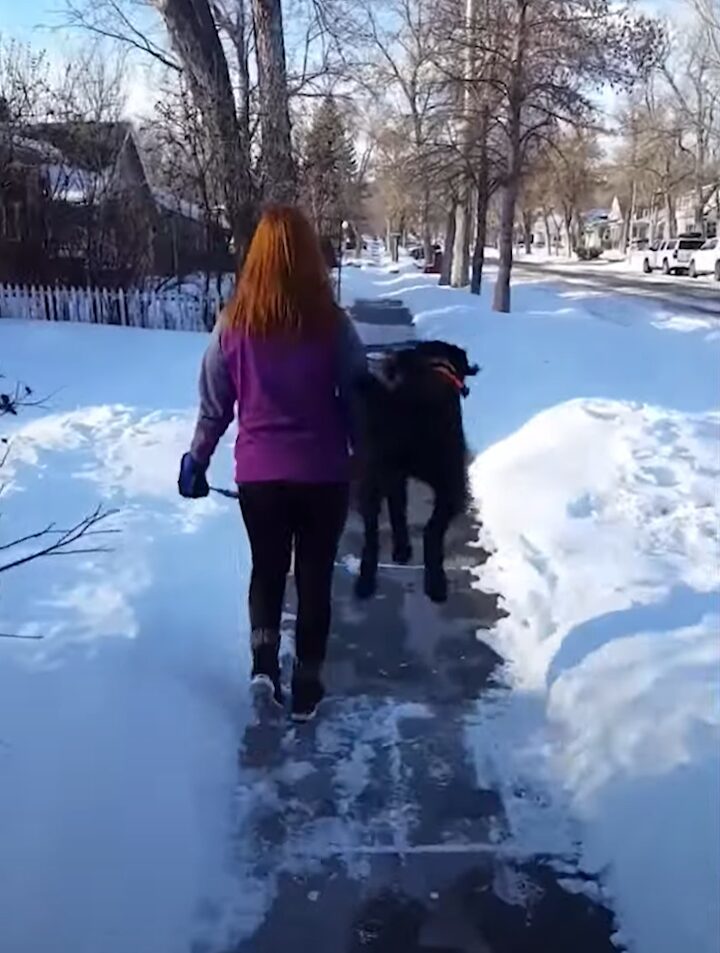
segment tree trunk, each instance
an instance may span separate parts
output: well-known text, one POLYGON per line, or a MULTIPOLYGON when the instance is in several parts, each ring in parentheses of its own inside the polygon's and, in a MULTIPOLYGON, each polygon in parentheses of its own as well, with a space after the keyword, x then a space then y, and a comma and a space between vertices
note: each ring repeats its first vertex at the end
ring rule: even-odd
POLYGON ((512 72, 508 100, 507 130, 509 143, 509 155, 508 172, 501 204, 500 227, 500 259, 493 300, 493 310, 509 314, 511 306, 511 291, 510 287, 513 259, 513 236, 516 204, 520 186, 522 167, 522 149, 521 128, 523 97, 524 62, 527 42, 527 0, 518 0, 518 20, 515 26, 512 63, 512 72))
POLYGON ((475 244, 472 261, 471 288, 471 293, 477 295, 481 293, 483 269, 484 265, 484 251, 487 235, 487 222, 489 199, 487 181, 480 183, 477 195, 476 218, 476 229, 475 244))
POLYGON ((277 202, 295 202, 297 195, 296 171, 294 163, 291 136, 282 12, 280 0, 253 0, 253 10, 261 116, 263 192, 266 200, 277 202))
POLYGON ((528 256, 532 254, 533 246, 532 221, 532 213, 525 212, 524 210, 522 215, 523 227, 523 235, 525 252, 528 256))
POLYGON ((459 202, 457 206, 452 268, 451 273, 451 286, 457 288, 467 287, 469 281, 469 272, 470 256, 469 252, 470 238, 470 224, 469 191, 465 185, 459 202))
POLYGON ((627 254, 632 238, 633 225, 636 212, 636 200, 637 188, 635 179, 633 178, 631 188, 631 197, 629 206, 623 222, 623 230, 621 238, 621 249, 623 254, 627 254))
POLYGON ((433 264, 434 260, 434 254, 431 230, 429 218, 430 216, 430 190, 426 184, 423 190, 422 207, 421 216, 422 214, 422 228, 424 255, 426 264, 433 264))
POLYGON ((477 295, 481 293, 483 269, 484 265, 484 252, 487 236, 487 221, 490 195, 489 190, 488 133, 488 110, 485 106, 482 113, 480 133, 480 153, 476 202, 475 243, 472 260, 470 293, 477 295))
POLYGON ((705 199, 703 186, 701 178, 696 183, 695 211, 694 211, 695 227, 701 234, 704 238, 707 237, 705 218, 705 199))
POLYGON ((454 253, 457 201, 454 196, 451 201, 446 221, 444 241, 444 249, 441 272, 439 280, 439 285, 444 286, 449 286, 451 281, 452 268, 454 253))
POLYGON ((672 194, 668 191, 664 196, 666 216, 667 226, 667 231, 666 238, 675 238, 677 235, 677 222, 675 210, 675 203, 672 194))
POLYGON ((653 200, 651 205, 650 214, 650 218, 648 239, 651 245, 656 239, 658 228, 658 209, 653 200))
POLYGON ((456 212, 455 240, 451 273, 451 285, 456 288, 462 288, 469 284, 471 222, 471 187, 469 170, 472 141, 472 120, 471 83, 474 71, 474 31, 476 15, 476 0, 465 0, 465 21, 466 47, 464 67, 464 78, 461 129, 460 134, 463 164, 459 185, 459 200, 456 212))
POLYGON ((173 47, 182 63, 194 101, 203 118, 212 147, 213 162, 212 176, 224 199, 237 251, 242 258, 254 230, 255 209, 249 163, 249 145, 238 122, 226 56, 207 0, 152 0, 164 19, 173 47))
POLYGON ((564 222, 567 245, 567 256, 571 257, 573 249, 572 222, 572 211, 569 212, 565 209, 564 216, 564 222))
POLYGON ((500 257, 497 277, 494 291, 493 310, 504 313, 510 313, 511 299, 510 284, 513 259, 513 238, 516 202, 519 190, 519 178, 508 181, 505 185, 501 202, 500 217, 500 257))
POLYGON ((551 253, 552 243, 552 238, 550 228, 549 220, 549 216, 547 210, 543 208, 543 217, 545 236, 547 253, 548 257, 551 253))

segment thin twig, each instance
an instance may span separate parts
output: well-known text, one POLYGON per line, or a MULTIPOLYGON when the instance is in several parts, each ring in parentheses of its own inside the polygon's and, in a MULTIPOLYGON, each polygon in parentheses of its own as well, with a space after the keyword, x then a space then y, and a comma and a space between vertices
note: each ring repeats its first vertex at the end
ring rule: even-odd
POLYGON ((45 556, 62 554, 73 555, 90 552, 109 552, 106 548, 83 549, 79 550, 70 548, 97 525, 117 513, 117 510, 104 511, 100 505, 94 512, 80 521, 74 526, 58 535, 51 529, 49 534, 41 532, 32 538, 43 538, 48 535, 57 536, 54 540, 44 547, 5 564, 0 564, 0 573, 16 568, 45 556))
POLYGON ((41 640, 45 637, 42 635, 25 635, 8 633, 4 633, 0 632, 0 638, 6 639, 19 640, 41 640))
POLYGON ((52 529, 55 524, 51 523, 44 529, 4 544, 0 545, 0 552, 4 551, 9 549, 54 533, 58 533, 62 531, 52 529))
POLYGON ((62 556, 86 554, 104 554, 111 553, 113 550, 107 547, 97 547, 95 548, 86 548, 67 550, 60 550, 52 551, 46 554, 48 556, 62 556))

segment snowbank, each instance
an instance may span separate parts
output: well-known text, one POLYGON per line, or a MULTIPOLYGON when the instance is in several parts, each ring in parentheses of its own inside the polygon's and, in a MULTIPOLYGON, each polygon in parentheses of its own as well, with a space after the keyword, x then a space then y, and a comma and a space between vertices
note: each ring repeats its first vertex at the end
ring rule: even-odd
POLYGON ((507 660, 508 680, 515 690, 508 708, 491 712, 485 699, 467 726, 468 745, 475 751, 479 774, 502 789, 512 828, 528 850, 563 852, 569 835, 561 821, 565 804, 583 824, 583 861, 588 871, 603 871, 623 928, 616 940, 637 953, 716 953, 720 939, 720 705, 720 629, 719 550, 720 424, 717 383, 720 354, 720 322, 703 315, 662 311, 651 303, 540 280, 519 281, 513 288, 514 315, 493 315, 487 298, 436 287, 436 278, 408 273, 392 277, 380 272, 359 276, 347 296, 401 298, 415 312, 418 333, 460 343, 483 368, 466 404, 467 437, 477 455, 470 476, 493 557, 478 575, 482 587, 503 593, 509 614, 492 635, 493 644, 507 660), (546 820, 538 826, 538 803, 546 820))
POLYGON ((626 934, 640 953, 670 953, 687 947, 705 953, 717 950, 720 822, 720 711, 717 700, 720 665, 717 513, 719 414, 687 414, 618 401, 576 400, 540 413, 515 434, 486 451, 473 466, 473 484, 496 555, 482 581, 506 593, 510 617, 499 624, 495 643, 509 660, 516 687, 544 696, 551 733, 551 770, 568 791, 577 816, 585 820, 584 856, 590 870, 610 866, 609 880, 626 934), (678 887, 679 870, 687 881, 678 887))

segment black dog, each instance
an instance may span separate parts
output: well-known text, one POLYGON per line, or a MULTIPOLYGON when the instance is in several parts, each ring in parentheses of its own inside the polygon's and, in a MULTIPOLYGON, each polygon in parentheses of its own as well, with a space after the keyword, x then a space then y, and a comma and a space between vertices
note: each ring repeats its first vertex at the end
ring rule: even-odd
POLYGON ((376 592, 379 551, 379 515, 383 499, 387 498, 393 538, 393 561, 406 564, 412 555, 407 518, 407 480, 412 477, 429 485, 434 492, 434 509, 424 532, 425 593, 435 602, 447 600, 447 581, 444 569, 444 539, 449 525, 467 506, 467 452, 462 423, 461 398, 467 395, 466 378, 478 374, 478 366, 470 365, 464 349, 439 341, 416 342, 382 355, 378 374, 368 374, 359 388, 360 451, 362 462, 359 502, 365 533, 360 574, 356 584, 356 595, 364 600, 376 592))

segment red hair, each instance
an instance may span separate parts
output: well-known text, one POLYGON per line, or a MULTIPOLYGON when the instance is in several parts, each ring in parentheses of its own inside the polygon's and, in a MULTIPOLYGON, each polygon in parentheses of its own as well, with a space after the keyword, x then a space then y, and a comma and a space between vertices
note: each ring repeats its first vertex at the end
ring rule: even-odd
POLYGON ((264 338, 277 335, 292 336, 310 336, 330 333, 338 318, 338 308, 335 302, 327 266, 317 234, 303 213, 297 207, 274 205, 265 210, 253 237, 244 265, 239 272, 233 297, 226 308, 224 321, 227 327, 242 330, 251 336, 264 338))

